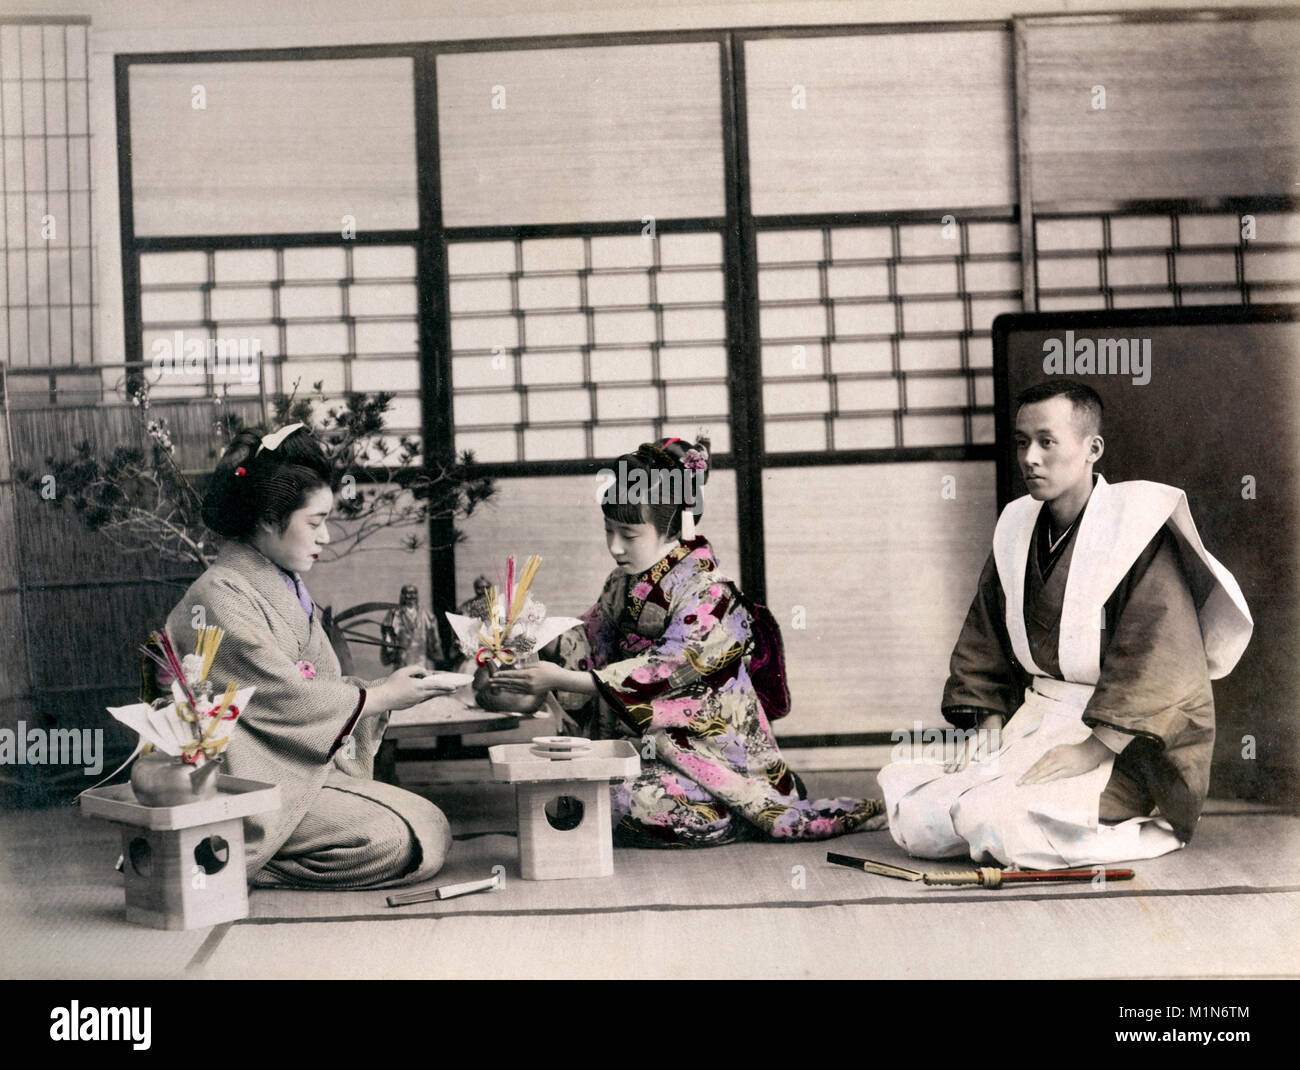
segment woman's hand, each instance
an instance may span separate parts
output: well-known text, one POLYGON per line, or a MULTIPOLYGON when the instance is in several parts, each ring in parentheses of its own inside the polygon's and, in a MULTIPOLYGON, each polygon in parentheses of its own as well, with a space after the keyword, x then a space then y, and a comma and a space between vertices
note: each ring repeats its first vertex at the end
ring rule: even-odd
POLYGON ((560 686, 559 677, 565 671, 552 663, 540 663, 526 668, 500 670, 492 675, 486 687, 520 694, 539 695, 546 693, 560 686))
POLYGON ((493 674, 486 687, 523 694, 540 695, 553 690, 561 690, 588 694, 595 693, 595 685, 589 674, 565 669, 560 666, 545 662, 522 668, 501 670, 493 674))
POLYGON ((376 707, 379 711, 404 709, 437 696, 451 694, 456 688, 434 683, 432 673, 418 665, 402 667, 390 675, 375 691, 380 693, 376 707))

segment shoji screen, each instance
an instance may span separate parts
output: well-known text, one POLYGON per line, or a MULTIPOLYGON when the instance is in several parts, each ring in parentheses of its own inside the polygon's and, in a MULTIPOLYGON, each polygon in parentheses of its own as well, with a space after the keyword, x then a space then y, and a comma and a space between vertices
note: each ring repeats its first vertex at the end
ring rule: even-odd
MULTIPOLYGON (((592 476, 581 473, 656 436, 710 434, 717 453, 730 450, 722 228, 726 202, 719 43, 656 44, 442 54, 436 59, 443 223, 447 231, 454 437, 457 450, 472 449, 478 460, 500 465, 501 500, 457 553, 458 589, 466 596, 478 571, 494 576, 508 552, 543 554, 542 598, 568 610, 589 607, 610 567, 592 476), (554 474, 515 478, 513 465, 547 463, 554 474)), ((705 531, 716 543, 725 565, 737 573, 735 483, 732 472, 715 471, 705 491, 705 531)))
POLYGON ((729 449, 725 314, 721 235, 706 233, 662 233, 656 240, 624 235, 580 235, 499 240, 452 240, 448 248, 455 438, 457 449, 472 449, 483 462, 573 460, 613 457, 656 435, 694 436, 700 426, 710 428, 718 451, 729 449))
POLYGON ((395 431, 420 436, 415 230, 418 224, 413 60, 395 58, 132 65, 129 73, 134 230, 140 239, 170 239, 165 249, 140 254, 143 353, 148 366, 158 344, 193 338, 229 346, 232 353, 255 346, 264 357, 258 382, 237 371, 169 374, 155 380, 154 394, 291 392, 308 395, 317 381, 331 400, 350 390, 392 390, 398 394, 388 421, 395 431), (373 243, 377 231, 411 235, 373 243), (293 235, 311 235, 311 244, 296 246, 293 235), (222 237, 246 237, 233 249, 222 237))
POLYGON ((782 628, 794 712, 776 727, 783 736, 910 731, 915 720, 940 725, 939 704, 951 652, 988 550, 996 515, 995 474, 992 462, 921 462, 774 468, 763 475, 769 603, 782 628), (951 486, 955 497, 944 497, 944 486, 951 486))
POLYGON ((949 653, 973 589, 995 516, 992 464, 981 461, 993 439, 991 321, 997 313, 1021 309, 1010 33, 1004 26, 872 35, 757 39, 746 42, 744 54, 752 205, 756 221, 765 451, 764 497, 769 601, 785 632, 796 713, 780 726, 786 735, 885 731, 935 720, 949 653), (824 464, 854 450, 878 464, 824 464))
MULTIPOLYGON (((414 60, 409 56, 262 61, 133 63, 128 67, 133 220, 139 247, 140 308, 145 374, 155 398, 289 394, 314 398, 316 382, 327 397, 317 416, 351 390, 395 392, 388 419, 389 460, 396 460, 398 435, 422 439, 416 250, 418 223, 414 60), (197 371, 154 370, 154 356, 176 349, 176 340, 200 340, 218 361, 197 371), (237 359, 258 352, 256 378, 237 359)), ((402 583, 417 583, 426 606, 432 594, 428 555, 400 550, 402 539, 428 532, 409 528, 380 532, 356 555, 314 567, 309 582, 316 602, 339 609, 373 600, 397 600, 402 583)), ((356 648, 359 673, 372 676, 383 672, 371 648, 356 648)))
POLYGON ((0 143, 3 149, 0 189, 3 193, 0 248, 0 362, 9 366, 8 389, 11 406, 42 405, 58 400, 97 400, 99 376, 93 369, 95 302, 93 274, 90 162, 90 136, 88 127, 87 26, 70 21, 7 23, 0 19, 0 143))
POLYGON ((1292 301, 1300 299, 1300 216, 1277 203, 1300 190, 1300 19, 1232 15, 1218 19, 1139 21, 1116 17, 1075 20, 1029 19, 1018 25, 1027 121, 1022 134, 1036 226, 1038 307, 1043 310, 1292 301))

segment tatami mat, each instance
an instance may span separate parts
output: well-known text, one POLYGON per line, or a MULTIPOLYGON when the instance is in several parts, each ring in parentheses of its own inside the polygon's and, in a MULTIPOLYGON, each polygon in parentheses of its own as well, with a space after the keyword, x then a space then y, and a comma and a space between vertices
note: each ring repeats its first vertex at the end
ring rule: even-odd
MULTIPOLYGON (((307 892, 254 890, 250 897, 251 918, 228 926, 184 932, 155 931, 125 922, 121 876, 111 870, 121 846, 113 826, 83 819, 72 807, 0 815, 0 977, 190 977, 206 971, 223 976, 759 976, 777 968, 782 976, 979 976, 1013 959, 1008 977, 1300 974, 1300 818, 1211 802, 1189 850, 1132 865, 1138 878, 1100 890, 1088 885, 996 890, 928 888, 826 864, 827 849, 916 867, 882 830, 819 843, 743 843, 707 850, 615 850, 615 876, 599 880, 528 882, 518 877, 516 838, 499 830, 513 825, 510 794, 466 784, 428 790, 454 816, 458 836, 445 869, 426 887, 489 875, 493 865, 505 866, 505 887, 455 900, 389 909, 385 892, 307 892), (952 947, 959 931, 966 958, 954 960, 952 947), (1098 948, 1085 946, 1096 928, 1098 948)), ((828 795, 844 790, 824 774, 817 788, 828 795)))
POLYGON ((72 807, 11 812, 0 815, 0 978, 141 978, 180 975, 210 931, 170 932, 139 927, 125 921, 123 878, 112 868, 121 848, 118 828, 103 822, 84 820, 72 807))
POLYGON ((990 890, 923 885, 871 875, 825 862, 828 850, 915 868, 957 868, 957 861, 924 863, 909 859, 885 831, 856 834, 825 842, 784 844, 749 842, 702 850, 615 850, 615 875, 603 879, 532 881, 520 880, 515 837, 492 833, 455 843, 444 869, 429 887, 487 877, 498 864, 506 869, 504 888, 445 901, 389 909, 385 891, 347 892, 255 890, 249 899, 252 919, 391 917, 405 915, 429 915, 607 910, 643 907, 710 907, 797 903, 840 903, 886 899, 948 900, 955 899, 1125 895, 1228 889, 1300 888, 1300 819, 1277 815, 1205 818, 1192 847, 1165 857, 1131 864, 1137 877, 1099 890, 1090 883, 990 890))
POLYGON ((1174 977, 1294 975, 1300 934, 1300 893, 1096 898, 1063 903, 1046 901, 963 902, 758 908, 507 916, 452 916, 377 923, 234 925, 199 972, 211 977, 668 978, 915 978, 1174 977))

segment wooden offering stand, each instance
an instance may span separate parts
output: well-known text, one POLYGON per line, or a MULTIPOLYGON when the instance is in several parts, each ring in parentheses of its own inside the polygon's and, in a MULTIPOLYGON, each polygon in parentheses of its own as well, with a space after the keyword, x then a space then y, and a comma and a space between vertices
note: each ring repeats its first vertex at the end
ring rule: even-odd
POLYGON ((141 925, 168 930, 182 930, 206 927, 247 917, 248 907, 243 826, 243 817, 276 809, 281 805, 279 786, 219 774, 216 794, 213 798, 173 806, 153 807, 140 804, 128 784, 87 790, 81 797, 82 816, 100 818, 121 826, 127 920, 141 925))
POLYGON ((613 875, 613 849, 609 784, 638 775, 641 761, 633 745, 625 740, 569 740, 570 745, 548 750, 545 736, 531 744, 502 744, 488 748, 494 779, 516 784, 519 852, 521 876, 527 880, 567 879, 613 875))

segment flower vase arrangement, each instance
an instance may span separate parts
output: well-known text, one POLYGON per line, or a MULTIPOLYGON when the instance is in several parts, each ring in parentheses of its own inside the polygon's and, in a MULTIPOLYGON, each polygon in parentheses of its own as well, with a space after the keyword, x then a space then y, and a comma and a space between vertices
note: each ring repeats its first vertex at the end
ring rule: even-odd
POLYGON ((524 666, 535 662, 542 647, 570 629, 582 624, 581 619, 566 617, 548 617, 545 605, 531 594, 532 585, 541 563, 541 557, 531 555, 517 575, 514 556, 507 558, 505 583, 503 589, 491 584, 483 596, 472 604, 471 615, 445 614, 465 655, 475 659, 476 669, 472 686, 477 703, 483 709, 523 716, 535 713, 544 703, 546 697, 505 692, 493 686, 490 678, 502 667, 524 666))
POLYGON ((155 632, 149 637, 161 654, 146 645, 140 649, 157 665, 160 685, 170 685, 170 697, 124 707, 108 708, 108 712, 139 734, 138 754, 129 779, 137 800, 145 806, 173 806, 215 796, 217 787, 216 775, 235 723, 255 692, 254 686, 241 689, 232 680, 220 697, 214 696, 209 674, 223 635, 221 628, 197 628, 196 653, 179 658, 166 634, 155 632))

